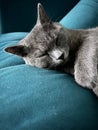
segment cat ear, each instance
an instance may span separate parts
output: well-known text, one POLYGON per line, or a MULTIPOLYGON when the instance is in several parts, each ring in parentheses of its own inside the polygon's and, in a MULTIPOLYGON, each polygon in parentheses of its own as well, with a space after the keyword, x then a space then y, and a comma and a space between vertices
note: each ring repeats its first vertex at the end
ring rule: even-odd
POLYGON ((21 45, 18 45, 14 46, 8 47, 4 49, 5 51, 19 56, 23 57, 27 56, 28 52, 28 47, 21 45))
POLYGON ((47 23, 51 23, 51 21, 46 14, 43 7, 39 2, 38 5, 38 14, 37 23, 41 23, 42 24, 47 23))

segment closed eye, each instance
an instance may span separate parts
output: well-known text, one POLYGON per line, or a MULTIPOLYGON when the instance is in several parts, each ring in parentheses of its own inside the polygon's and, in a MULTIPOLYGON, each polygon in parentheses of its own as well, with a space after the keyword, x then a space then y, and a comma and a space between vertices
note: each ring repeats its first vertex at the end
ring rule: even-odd
POLYGON ((50 55, 46 52, 41 54, 40 53, 39 57, 47 56, 50 55))
POLYGON ((42 54, 38 57, 42 57, 46 55, 47 54, 42 54))

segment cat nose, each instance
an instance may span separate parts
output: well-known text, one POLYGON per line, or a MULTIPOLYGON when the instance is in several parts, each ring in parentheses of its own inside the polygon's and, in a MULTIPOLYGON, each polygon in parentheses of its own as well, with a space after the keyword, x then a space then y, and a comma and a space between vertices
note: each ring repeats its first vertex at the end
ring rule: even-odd
POLYGON ((60 53, 62 54, 57 58, 60 60, 64 60, 64 53, 60 53))

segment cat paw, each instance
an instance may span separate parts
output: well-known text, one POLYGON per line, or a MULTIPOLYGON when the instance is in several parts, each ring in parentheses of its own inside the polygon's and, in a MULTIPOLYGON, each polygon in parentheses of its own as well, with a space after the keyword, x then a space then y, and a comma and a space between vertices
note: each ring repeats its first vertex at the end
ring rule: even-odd
POLYGON ((81 86, 86 88, 93 89, 93 87, 91 83, 88 78, 83 75, 75 74, 74 77, 75 77, 75 81, 81 86))
POLYGON ((93 91, 98 98, 98 87, 95 87, 93 90, 93 91))

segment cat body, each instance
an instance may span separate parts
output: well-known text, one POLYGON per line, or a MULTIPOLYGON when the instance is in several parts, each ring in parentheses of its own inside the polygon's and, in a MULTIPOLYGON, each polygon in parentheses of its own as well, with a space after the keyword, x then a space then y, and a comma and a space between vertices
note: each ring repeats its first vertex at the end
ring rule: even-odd
POLYGON ((48 18, 41 4, 38 4, 38 16, 36 25, 34 27, 28 35, 18 43, 18 45, 13 46, 5 48, 5 51, 15 54, 22 57, 24 59, 25 63, 29 65, 34 66, 41 68, 46 68, 60 70, 71 74, 74 75, 75 79, 76 82, 83 87, 89 88, 89 89, 93 90, 96 95, 98 96, 98 72, 97 74, 98 68, 98 28, 77 30, 66 29, 61 25, 59 23, 53 22, 48 18))

